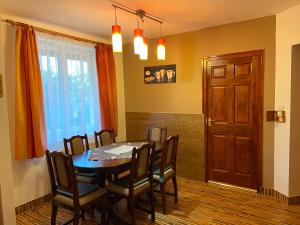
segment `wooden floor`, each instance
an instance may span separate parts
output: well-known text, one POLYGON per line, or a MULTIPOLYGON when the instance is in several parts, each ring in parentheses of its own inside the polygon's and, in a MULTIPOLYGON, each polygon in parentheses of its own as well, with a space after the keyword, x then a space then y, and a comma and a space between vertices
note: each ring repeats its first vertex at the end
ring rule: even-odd
MULTIPOLYGON (((289 224, 293 225, 300 224, 300 206, 288 206, 271 197, 262 196, 252 192, 220 186, 213 184, 209 184, 180 178, 178 179, 179 191, 179 203, 175 204, 172 197, 168 195, 167 215, 163 215, 160 205, 160 199, 158 194, 156 194, 157 198, 156 212, 156 220, 154 224, 178 225, 207 224, 240 224, 244 225, 251 224, 289 224)), ((27 211, 17 216, 17 224, 22 225, 43 225, 50 224, 50 216, 51 212, 50 203, 45 203, 39 207, 27 211)), ((150 216, 141 211, 137 210, 137 225, 151 224, 150 216)), ((68 211, 60 208, 57 218, 57 224, 60 224, 72 217, 72 214, 68 211)), ((115 207, 121 217, 128 217, 126 205, 121 203, 115 207)), ((92 218, 88 218, 81 224, 91 225, 98 224, 99 218, 99 214, 92 218)))

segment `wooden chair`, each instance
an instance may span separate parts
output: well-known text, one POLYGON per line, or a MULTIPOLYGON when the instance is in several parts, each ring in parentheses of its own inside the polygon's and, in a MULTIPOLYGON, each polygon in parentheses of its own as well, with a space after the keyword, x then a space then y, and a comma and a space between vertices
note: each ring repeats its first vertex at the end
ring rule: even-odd
POLYGON ((95 143, 96 147, 99 148, 101 146, 109 145, 110 144, 115 143, 115 137, 114 130, 102 130, 99 132, 94 131, 95 143), (100 141, 100 146, 99 144, 100 141))
MULTIPOLYGON (((149 125, 148 130, 148 141, 152 141, 158 144, 157 142, 159 142, 161 147, 166 139, 167 135, 167 127, 161 127, 154 125, 149 125)), ((154 165, 160 164, 161 158, 161 153, 156 153, 156 155, 154 157, 154 165)))
MULTIPOLYGON (((84 136, 79 135, 73 136, 67 139, 68 138, 64 138, 64 142, 65 152, 66 154, 77 155, 81 154, 85 151, 89 150, 89 146, 87 134, 83 135, 84 136)), ((76 177, 78 182, 88 183, 93 184, 97 183, 97 174, 92 172, 76 171, 76 177)))
MULTIPOLYGON (((100 132, 96 132, 95 130, 94 135, 96 148, 98 148, 101 146, 109 145, 115 143, 115 137, 114 130, 110 129, 105 129, 107 130, 101 130, 100 132)), ((105 178, 110 181, 112 181, 112 174, 104 174, 105 178)), ((115 179, 117 179, 119 175, 119 172, 123 172, 121 171, 115 171, 114 174, 113 173, 115 179)))
POLYGON ((73 136, 68 139, 66 138, 64 138, 64 145, 66 154, 76 155, 81 154, 85 151, 89 150, 89 146, 87 134, 83 135, 84 136, 79 135, 73 136), (70 145, 70 149, 69 147, 70 145))
POLYGON ((175 197, 175 203, 177 203, 178 199, 178 192, 176 176, 176 166, 177 152, 179 136, 178 135, 176 136, 172 136, 167 139, 164 144, 161 161, 159 166, 153 168, 153 180, 155 184, 155 186, 160 186, 160 188, 159 192, 161 193, 162 197, 163 210, 163 214, 166 214, 166 194, 167 194, 171 195, 175 197), (166 184, 171 178, 174 186, 174 193, 166 193, 165 189, 166 184))
POLYGON ((136 201, 141 194, 147 193, 150 199, 151 210, 144 210, 151 213, 151 218, 154 223, 155 219, 154 198, 153 191, 152 168, 152 156, 154 149, 154 144, 146 144, 139 148, 133 148, 132 157, 131 167, 129 175, 121 178, 109 184, 107 188, 109 194, 118 197, 127 199, 128 205, 131 212, 131 221, 133 225, 137 224, 136 223, 135 214, 135 205, 136 201))
POLYGON ((161 127, 153 125, 150 125, 148 129, 148 141, 159 142, 164 142, 166 140, 167 134, 167 127, 161 127))
POLYGON ((74 170, 72 156, 70 155, 66 155, 60 152, 52 152, 46 151, 46 156, 51 186, 52 195, 51 198, 52 204, 51 225, 55 225, 58 206, 60 206, 73 211, 74 218, 70 221, 66 222, 69 223, 73 221, 73 224, 75 225, 79 224, 80 216, 84 221, 84 216, 85 208, 96 204, 102 201, 106 196, 106 190, 95 185, 83 183, 77 183, 74 170))

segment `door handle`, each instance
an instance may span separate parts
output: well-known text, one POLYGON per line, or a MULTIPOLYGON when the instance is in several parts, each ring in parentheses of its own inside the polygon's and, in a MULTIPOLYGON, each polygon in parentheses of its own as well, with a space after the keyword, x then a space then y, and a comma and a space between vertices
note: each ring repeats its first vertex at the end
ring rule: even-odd
POLYGON ((213 124, 211 123, 216 121, 214 120, 212 120, 209 116, 208 119, 208 125, 209 127, 213 124))

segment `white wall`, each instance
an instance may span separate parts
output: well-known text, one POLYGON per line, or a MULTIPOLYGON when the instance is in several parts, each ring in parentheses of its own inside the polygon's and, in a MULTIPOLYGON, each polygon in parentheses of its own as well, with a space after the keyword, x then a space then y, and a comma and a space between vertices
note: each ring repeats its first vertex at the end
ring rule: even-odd
POLYGON ((0 24, 0 72, 3 76, 4 92, 4 97, 0 97, 0 122, 1 126, 0 133, 1 153, 0 162, 0 179, 1 191, 2 205, 4 224, 8 224, 11 225, 16 224, 16 221, 14 207, 13 182, 13 178, 12 165, 10 139, 9 132, 9 122, 8 118, 9 112, 7 105, 8 98, 7 91, 10 89, 5 86, 6 78, 10 75, 5 72, 5 63, 4 65, 5 52, 7 47, 5 44, 7 39, 6 32, 8 26, 6 25, 0 24))
MULTIPOLYGON (((299 159, 291 157, 293 155, 290 151, 290 126, 291 104, 291 65, 292 45, 299 44, 300 42, 300 5, 294 7, 277 15, 276 28, 276 73, 275 96, 275 104, 278 110, 282 106, 284 106, 287 118, 286 123, 281 124, 277 123, 275 127, 275 141, 274 164, 274 189, 288 196, 300 195, 300 190, 293 190, 290 184, 290 179, 291 171, 300 171, 300 166, 299 159)), ((297 151, 299 151, 300 146, 298 146, 297 151)))
MULTIPOLYGON (((47 168, 44 157, 39 159, 25 160, 17 161, 12 159, 13 175, 14 178, 13 183, 13 188, 10 189, 14 191, 14 205, 17 206, 25 203, 49 193, 50 193, 50 189, 47 168)), ((7 95, 8 103, 9 127, 10 138, 12 158, 14 158, 14 131, 15 127, 14 120, 14 101, 15 74, 14 45, 15 41, 14 34, 15 33, 14 28, 10 25, 10 37, 5 44, 9 50, 6 53, 6 68, 8 76, 7 75, 8 97, 7 95)), ((119 136, 117 138, 118 141, 122 141, 126 139, 125 116, 124 85, 122 55, 115 55, 116 71, 117 74, 118 102, 119 136)), ((29 20, 25 18, 19 18, 3 15, 0 17, 14 19, 12 20, 23 22, 44 28, 53 30, 68 34, 106 43, 110 43, 110 41, 102 38, 93 36, 72 30, 45 23, 38 21, 29 20)))

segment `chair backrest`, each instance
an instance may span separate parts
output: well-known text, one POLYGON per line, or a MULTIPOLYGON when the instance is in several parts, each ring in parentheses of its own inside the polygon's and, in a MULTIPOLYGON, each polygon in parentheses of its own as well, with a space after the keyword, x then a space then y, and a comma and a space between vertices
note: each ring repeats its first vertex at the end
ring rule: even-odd
POLYGON ((99 132, 94 132, 95 142, 95 144, 97 148, 101 146, 109 145, 110 144, 115 143, 115 137, 114 130, 102 130, 99 132))
POLYGON ((78 192, 77 185, 73 163, 72 156, 70 155, 65 155, 64 153, 60 152, 52 152, 50 153, 47 149, 46 154, 46 156, 51 186, 53 196, 57 194, 57 192, 66 192, 71 194, 75 197, 78 197, 78 192))
POLYGON ((153 125, 150 125, 148 129, 148 139, 149 141, 160 142, 164 142, 166 140, 167 134, 167 127, 161 127, 153 125))
POLYGON ((146 178, 151 178, 152 180, 152 162, 153 162, 152 158, 155 147, 153 142, 153 144, 147 143, 149 144, 145 144, 139 148, 133 148, 130 175, 130 180, 129 184, 133 185, 133 184, 146 178))
POLYGON ((176 169, 177 151, 178 147, 179 135, 175 135, 177 136, 170 136, 164 143, 162 155, 161 164, 161 172, 165 170, 167 168, 172 167, 175 171, 176 169))
POLYGON ((72 136, 72 137, 68 139, 64 138, 64 142, 65 152, 67 154, 76 155, 81 154, 85 151, 89 150, 89 146, 87 134, 86 134, 82 136, 80 135, 72 136), (70 149, 69 147, 70 145, 70 149))

